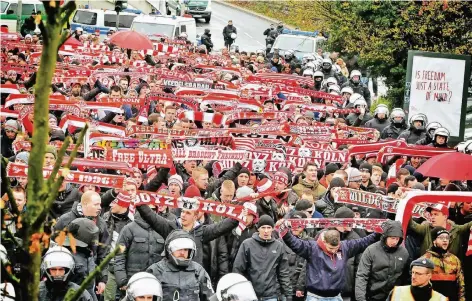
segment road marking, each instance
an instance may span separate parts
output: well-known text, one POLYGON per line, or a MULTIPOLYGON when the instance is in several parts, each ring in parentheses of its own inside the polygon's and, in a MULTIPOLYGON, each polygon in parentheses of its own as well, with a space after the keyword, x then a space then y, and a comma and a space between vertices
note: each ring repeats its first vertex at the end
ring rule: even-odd
POLYGON ((257 43, 262 46, 264 47, 266 46, 257 40, 256 41, 257 43))
POLYGON ((249 38, 253 39, 253 37, 247 33, 245 32, 243 33, 249 37, 249 38))

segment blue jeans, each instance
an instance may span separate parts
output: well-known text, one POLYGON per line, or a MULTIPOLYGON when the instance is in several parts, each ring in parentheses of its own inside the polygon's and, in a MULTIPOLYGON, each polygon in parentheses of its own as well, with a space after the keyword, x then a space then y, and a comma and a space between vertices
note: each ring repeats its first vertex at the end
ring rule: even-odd
POLYGON ((340 295, 333 297, 323 297, 319 296, 307 295, 306 301, 343 301, 342 297, 340 295))

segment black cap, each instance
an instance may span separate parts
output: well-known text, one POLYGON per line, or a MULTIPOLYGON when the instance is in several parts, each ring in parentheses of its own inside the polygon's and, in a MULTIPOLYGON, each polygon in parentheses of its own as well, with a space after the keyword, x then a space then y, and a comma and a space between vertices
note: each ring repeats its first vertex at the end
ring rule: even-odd
POLYGON ((328 163, 330 164, 326 165, 325 174, 325 176, 327 176, 334 173, 338 170, 339 170, 339 168, 337 164, 333 163, 328 163))
POLYGON ((302 219, 307 218, 306 213, 302 211, 295 211, 291 213, 290 216, 291 219, 302 219))
POLYGON ((313 207, 313 205, 311 201, 303 199, 301 199, 297 201, 295 205, 295 210, 299 211, 303 211, 309 209, 313 207))
POLYGON ((259 219, 259 220, 257 224, 257 228, 267 225, 273 227, 275 226, 274 220, 269 216, 267 215, 262 215, 259 219))
POLYGON ((415 260, 410 264, 410 269, 415 266, 425 267, 426 268, 434 270, 434 264, 430 259, 424 258, 419 258, 415 260))
POLYGON ((355 216, 355 212, 347 207, 343 206, 339 208, 335 211, 334 218, 354 218, 355 216))
POLYGON ((329 189, 331 189, 335 187, 340 187, 342 188, 346 186, 346 185, 343 179, 341 178, 333 178, 330 183, 329 185, 329 189))
MULTIPOLYGON (((75 238, 75 242, 77 246, 82 247, 91 247, 98 244, 99 236, 99 229, 95 223, 91 220, 87 218, 83 217, 84 218, 78 218, 72 221, 67 228, 69 233, 75 238)), ((63 246, 69 246, 73 243, 69 240, 69 236, 67 236, 63 246)))
POLYGON ((363 172, 362 171, 368 170, 369 173, 372 174, 372 165, 366 162, 365 162, 360 165, 359 170, 359 171, 363 172))
POLYGON ((433 241, 437 239, 437 237, 443 234, 451 234, 443 227, 438 227, 440 226, 433 228, 431 232, 431 237, 433 241))
POLYGON ((392 184, 388 186, 387 193, 387 194, 391 193, 395 193, 398 190, 399 186, 399 185, 395 183, 392 183, 392 184))
POLYGON ((422 174, 416 171, 413 174, 413 175, 417 180, 417 181, 421 183, 421 182, 425 181, 428 177, 426 177, 422 174))

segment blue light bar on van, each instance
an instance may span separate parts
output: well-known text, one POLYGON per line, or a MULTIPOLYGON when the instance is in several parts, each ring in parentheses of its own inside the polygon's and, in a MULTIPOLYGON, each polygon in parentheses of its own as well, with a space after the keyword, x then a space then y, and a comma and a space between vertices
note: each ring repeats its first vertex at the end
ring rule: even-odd
POLYGON ((306 31, 297 30, 283 29, 282 34, 286 34, 299 35, 311 37, 318 37, 319 33, 319 31, 310 32, 306 31))

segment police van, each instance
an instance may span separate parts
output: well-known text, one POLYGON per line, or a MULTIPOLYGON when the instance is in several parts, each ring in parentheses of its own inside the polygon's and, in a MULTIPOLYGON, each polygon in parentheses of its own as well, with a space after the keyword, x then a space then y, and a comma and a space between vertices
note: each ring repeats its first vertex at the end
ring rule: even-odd
MULTIPOLYGON (((84 30, 83 31, 90 34, 95 33, 96 30, 100 30, 100 35, 106 35, 110 29, 116 29, 116 22, 117 16, 116 12, 112 10, 92 9, 78 9, 75 13, 72 19, 71 26, 71 30, 74 31, 80 27, 84 30)), ((138 14, 127 12, 120 12, 119 17, 119 30, 129 30, 134 19, 138 14)))
POLYGON ((193 43, 197 43, 196 36, 196 21, 190 16, 186 17, 155 15, 138 15, 133 21, 130 29, 139 32, 145 35, 158 35, 165 36, 169 38, 177 38, 182 33, 187 33, 187 39, 193 43))
POLYGON ((295 56, 300 59, 306 54, 315 54, 319 48, 323 48, 324 43, 325 45, 326 38, 320 36, 317 31, 313 32, 304 31, 296 30, 284 29, 280 35, 278 35, 272 47, 271 52, 272 54, 276 48, 282 56, 288 50, 295 50, 295 56))

